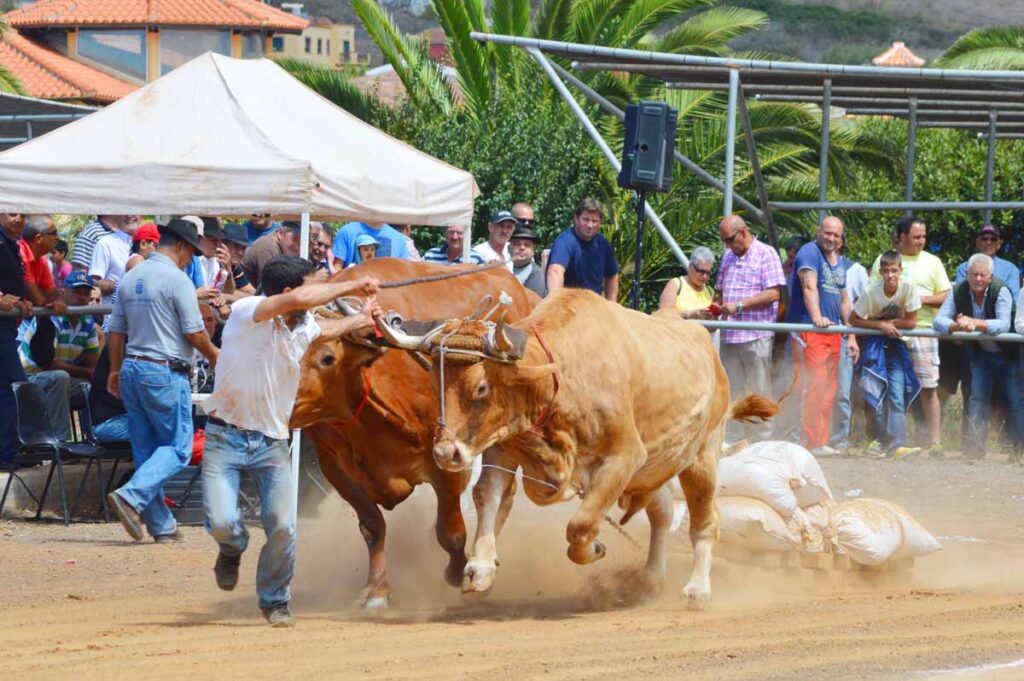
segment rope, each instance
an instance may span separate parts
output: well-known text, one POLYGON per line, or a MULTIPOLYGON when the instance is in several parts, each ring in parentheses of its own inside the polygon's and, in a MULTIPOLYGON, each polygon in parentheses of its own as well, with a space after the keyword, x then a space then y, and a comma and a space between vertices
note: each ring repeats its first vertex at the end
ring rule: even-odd
POLYGON ((496 261, 485 265, 478 266, 473 269, 446 273, 437 275, 419 277, 393 282, 387 282, 379 284, 378 289, 384 289, 399 288, 418 284, 435 282, 479 273, 480 272, 499 268, 505 266, 505 261, 496 261))
MULTIPOLYGON (((642 553, 645 552, 643 548, 620 524, 615 521, 606 513, 604 519, 614 530, 622 536, 637 550, 642 553)), ((522 477, 558 491, 559 487, 547 481, 528 475, 522 471, 522 477)), ((510 474, 515 476, 518 471, 497 465, 482 463, 481 468, 493 468, 510 474)), ((583 500, 583 494, 581 490, 576 495, 583 500)))

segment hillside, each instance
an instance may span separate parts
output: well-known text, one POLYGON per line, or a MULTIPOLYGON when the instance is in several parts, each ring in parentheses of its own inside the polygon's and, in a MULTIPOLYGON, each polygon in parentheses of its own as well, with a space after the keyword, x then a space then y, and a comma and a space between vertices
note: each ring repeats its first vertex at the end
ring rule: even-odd
POLYGON ((929 21, 942 22, 954 27, 965 29, 994 24, 1024 24, 1024 2, 1018 0, 824 0, 790 0, 795 4, 827 6, 843 9, 866 9, 885 15, 902 18, 929 17, 929 21))

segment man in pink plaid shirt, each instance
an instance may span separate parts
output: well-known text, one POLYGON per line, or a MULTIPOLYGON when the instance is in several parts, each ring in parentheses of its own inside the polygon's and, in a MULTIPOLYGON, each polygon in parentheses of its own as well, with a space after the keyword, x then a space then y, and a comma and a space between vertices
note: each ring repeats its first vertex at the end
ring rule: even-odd
MULTIPOLYGON (((727 248, 721 262, 717 284, 723 316, 725 320, 759 323, 776 322, 781 292, 786 283, 778 251, 754 238, 742 217, 731 215, 720 222, 720 237, 727 248)), ((720 356, 729 378, 731 399, 754 393, 770 395, 770 375, 774 334, 770 331, 736 330, 722 330, 720 356)), ((769 423, 745 424, 730 422, 727 428, 727 441, 734 442, 742 438, 753 441, 768 438, 771 431, 769 423)))

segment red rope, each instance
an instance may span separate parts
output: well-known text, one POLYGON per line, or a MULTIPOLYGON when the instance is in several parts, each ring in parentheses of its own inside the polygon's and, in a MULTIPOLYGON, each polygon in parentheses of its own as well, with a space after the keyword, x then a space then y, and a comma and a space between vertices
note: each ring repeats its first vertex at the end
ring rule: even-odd
POLYGON ((362 370, 364 381, 364 393, 357 407, 354 411, 351 419, 345 422, 336 422, 333 424, 336 429, 342 430, 351 426, 357 421, 361 413, 368 402, 371 389, 370 371, 368 366, 363 365, 362 370))
MULTIPOLYGON (((557 366, 552 375, 554 387, 553 393, 548 404, 535 421, 528 431, 544 439, 541 430, 554 415, 557 411, 554 406, 555 401, 559 388, 558 371, 557 366)), ((538 328, 535 325, 532 330, 542 348, 545 352, 550 363, 554 364, 553 354, 540 333, 538 328)))

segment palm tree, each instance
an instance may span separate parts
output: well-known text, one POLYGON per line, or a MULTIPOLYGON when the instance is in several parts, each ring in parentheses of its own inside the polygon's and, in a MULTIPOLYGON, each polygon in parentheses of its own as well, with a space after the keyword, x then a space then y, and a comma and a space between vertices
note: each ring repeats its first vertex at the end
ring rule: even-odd
POLYGON ((1024 70, 1024 26, 994 26, 971 31, 960 38, 935 61, 936 66, 948 68, 994 70, 1024 70))
MULTIPOLYGON (((18 94, 24 94, 23 88, 18 78, 5 67, 0 66, 0 92, 6 92, 18 94)), ((3 37, 10 29, 5 15, 0 13, 0 41, 2 41, 3 37)))

